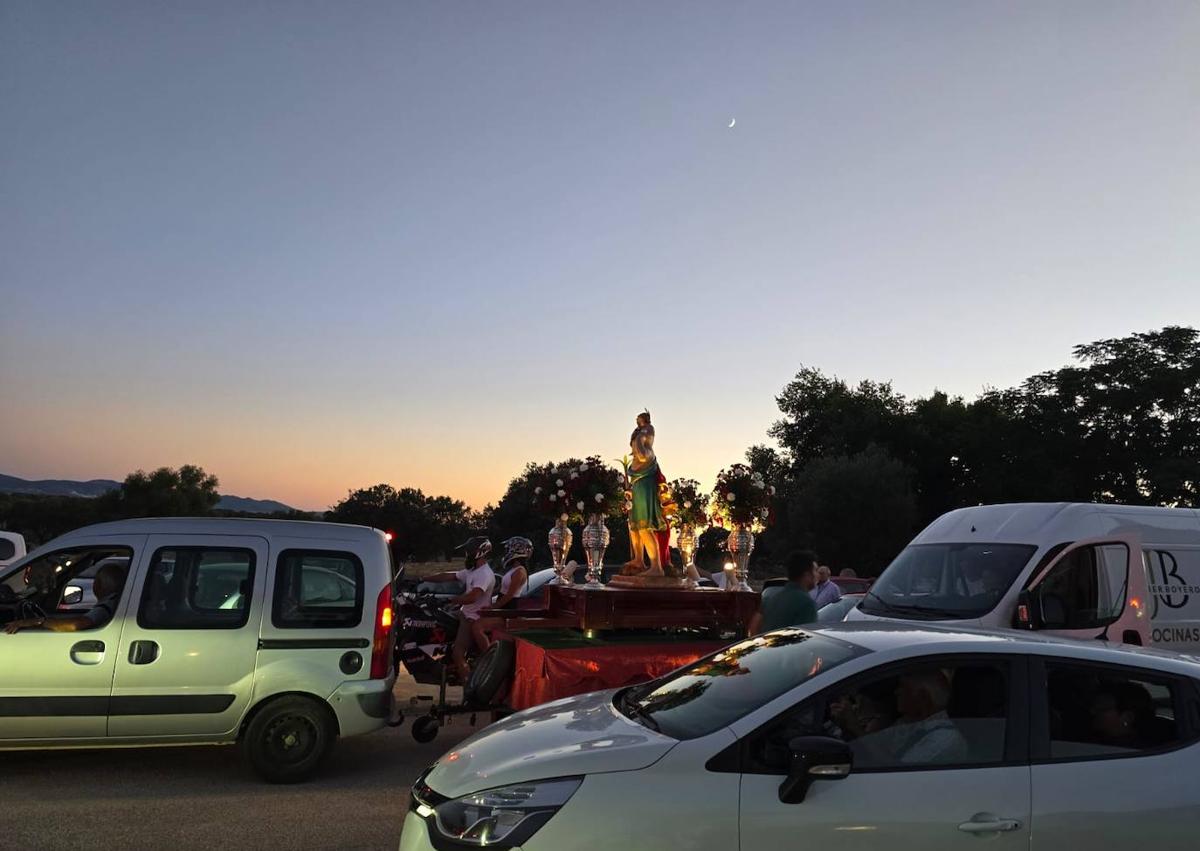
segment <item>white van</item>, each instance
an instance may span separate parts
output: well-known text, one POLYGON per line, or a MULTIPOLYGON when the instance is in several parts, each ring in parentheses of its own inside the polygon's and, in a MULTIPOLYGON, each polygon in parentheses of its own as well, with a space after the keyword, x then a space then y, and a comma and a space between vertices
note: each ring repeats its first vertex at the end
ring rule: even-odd
POLYGON ((888 619, 924 620, 985 627, 1038 629, 1062 635, 1152 646, 1183 652, 1200 651, 1200 511, 1188 509, 1062 503, 975 506, 949 512, 928 525, 890 564, 847 620, 888 619))
POLYGON ((0 531, 0 569, 1 569, 23 557, 26 553, 26 542, 21 534, 7 531, 0 531))
POLYGON ((384 726, 392 711, 392 564, 384 533, 370 528, 326 523, 246 519, 133 519, 87 527, 56 539, 0 572, 0 626, 20 627, 13 635, 0 630, 0 749, 239 743, 253 769, 272 782, 294 782, 310 776, 337 737, 367 733, 384 726), (64 600, 77 576, 105 571, 122 583, 120 592, 99 600, 89 615, 64 600))

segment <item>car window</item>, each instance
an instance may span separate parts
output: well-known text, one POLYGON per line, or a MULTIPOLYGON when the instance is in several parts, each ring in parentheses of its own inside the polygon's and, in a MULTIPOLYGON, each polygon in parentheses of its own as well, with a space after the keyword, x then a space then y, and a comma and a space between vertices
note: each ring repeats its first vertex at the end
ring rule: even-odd
MULTIPOLYGON (((95 569, 102 564, 113 564, 119 572, 120 583, 119 590, 123 590, 133 552, 131 548, 122 546, 88 546, 55 551, 11 567, 0 582, 0 620, 39 616, 59 610, 64 592, 69 583, 81 574, 94 575, 95 569)), ((94 597, 78 610, 67 610, 74 614, 91 609, 95 603, 94 597)))
POLYGON ((901 552, 871 587, 861 607, 864 611, 878 615, 936 620, 980 617, 993 609, 1011 586, 1037 548, 1030 545, 975 543, 912 544, 901 552))
POLYGON ((1010 664, 1002 659, 995 662, 927 661, 888 669, 885 674, 857 678, 847 689, 831 689, 799 705, 752 739, 748 750, 752 772, 786 774, 790 758, 789 741, 800 736, 828 736, 848 743, 854 756, 853 771, 913 769, 995 765, 1005 761, 1009 723, 1010 664))
POLYGON ((1061 629, 1092 629, 1107 626, 1119 618, 1125 606, 1129 549, 1123 544, 1103 544, 1081 547, 1070 552, 1055 565, 1037 587, 1043 627, 1061 629))
POLYGON ((618 708, 632 716, 650 719, 649 724, 669 736, 681 739, 703 736, 730 724, 789 690, 869 651, 859 646, 827 636, 793 628, 777 630, 736 643, 650 683, 633 687, 619 694, 618 708))
POLYGON ((145 629, 235 629, 244 626, 248 621, 256 559, 253 551, 244 549, 197 547, 165 547, 154 552, 144 585, 138 613, 138 624, 145 629))
POLYGON ((1117 669, 1048 662, 1046 666, 1047 726, 1049 733, 1049 758, 1058 760, 1135 755, 1184 743, 1184 725, 1178 717, 1179 707, 1195 703, 1195 691, 1178 680, 1151 673, 1136 674, 1117 669))
POLYGON ((279 556, 272 609, 272 622, 278 628, 345 628, 357 626, 361 622, 364 596, 364 576, 362 562, 352 553, 316 550, 286 550, 279 556))

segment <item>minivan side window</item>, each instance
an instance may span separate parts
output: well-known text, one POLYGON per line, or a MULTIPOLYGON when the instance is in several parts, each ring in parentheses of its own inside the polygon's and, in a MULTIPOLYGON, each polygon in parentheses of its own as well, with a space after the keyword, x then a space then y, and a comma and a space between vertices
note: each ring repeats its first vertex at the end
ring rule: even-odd
POLYGON ((0 582, 0 602, 7 604, 0 612, 0 621, 44 614, 52 617, 56 614, 79 615, 97 609, 106 624, 113 614, 111 601, 102 609, 92 591, 92 579, 99 568, 111 565, 119 571, 120 589, 117 598, 123 593, 134 551, 128 546, 76 546, 46 554, 19 567, 9 567, 0 582), (5 619, 4 609, 11 613, 11 617, 5 619))
POLYGON ((255 567, 255 554, 251 550, 231 548, 187 547, 162 547, 154 553, 144 585, 138 616, 138 625, 145 629, 238 629, 248 622, 255 567))
POLYGON ((272 610, 272 623, 276 628, 290 629, 353 628, 361 623, 364 597, 364 575, 362 561, 352 553, 331 551, 290 549, 283 551, 278 558, 272 610))
POLYGON ((1049 629, 1092 629, 1105 627, 1116 621, 1124 610, 1128 576, 1129 551, 1127 545, 1116 543, 1081 547, 1068 553, 1049 573, 1038 586, 1043 627, 1049 629))
POLYGON ((1197 703, 1196 689, 1179 680, 1151 672, 1130 672, 1117 668, 1047 662, 1046 668, 1049 744, 1048 757, 1052 760, 1071 760, 1131 756, 1184 744, 1189 738, 1185 731, 1194 725, 1197 703))

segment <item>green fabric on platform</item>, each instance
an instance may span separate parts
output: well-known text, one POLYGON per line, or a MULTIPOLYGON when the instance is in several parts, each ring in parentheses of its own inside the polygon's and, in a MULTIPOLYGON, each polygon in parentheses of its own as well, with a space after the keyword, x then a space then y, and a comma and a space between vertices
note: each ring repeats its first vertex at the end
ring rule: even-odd
POLYGON ((793 583, 789 582, 762 602, 762 621, 761 631, 765 632, 792 626, 803 626, 817 621, 817 608, 808 591, 793 583))
POLYGON ((628 524, 630 529, 659 531, 668 528, 659 496, 658 465, 656 460, 644 470, 630 472, 630 486, 633 496, 628 524))

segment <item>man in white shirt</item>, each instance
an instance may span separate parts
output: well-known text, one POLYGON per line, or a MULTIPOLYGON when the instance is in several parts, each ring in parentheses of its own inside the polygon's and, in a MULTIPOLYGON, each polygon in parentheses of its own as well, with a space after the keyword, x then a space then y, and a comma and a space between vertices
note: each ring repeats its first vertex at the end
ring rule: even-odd
POLYGON ((460 605, 459 616, 459 625, 452 651, 453 662, 463 685, 469 680, 470 668, 466 659, 467 651, 474 639, 473 622, 480 618, 482 610, 490 606, 496 577, 488 561, 492 548, 491 541, 482 535, 471 538, 457 549, 465 551, 464 568, 457 571, 447 571, 424 578, 428 582, 443 582, 458 580, 464 587, 463 593, 451 599, 448 603, 460 605))
POLYGON ((817 609, 841 599, 842 595, 839 587, 831 580, 831 570, 828 566, 820 565, 817 569, 817 583, 810 592, 817 609))
POLYGON ((890 726, 871 733, 863 730, 859 719, 834 708, 834 719, 846 732, 855 737, 850 744, 857 764, 863 767, 893 767, 899 765, 951 765, 965 762, 968 754, 966 740, 946 711, 951 695, 950 683, 940 669, 927 669, 900 675, 896 690, 896 705, 901 716, 890 726))

